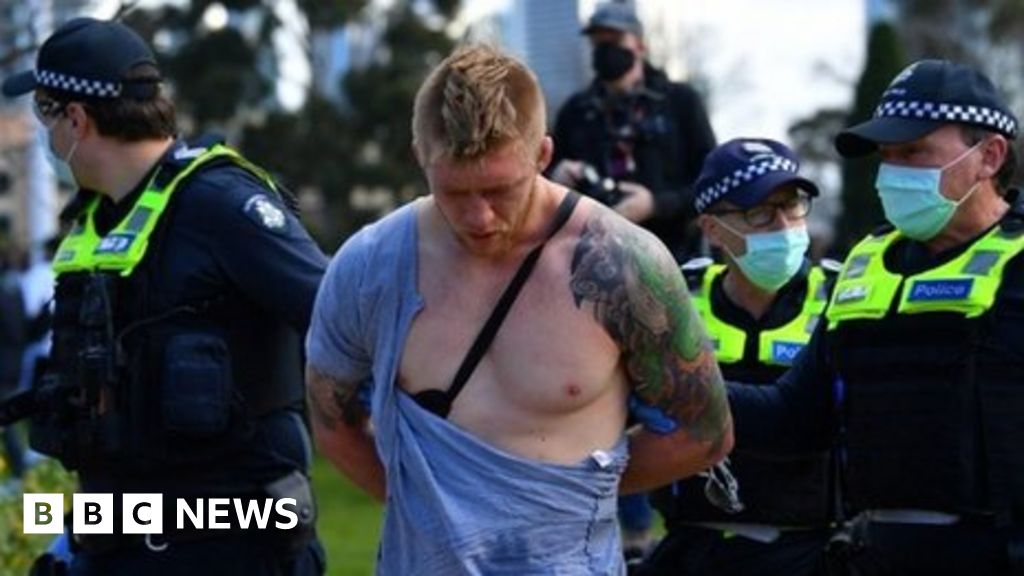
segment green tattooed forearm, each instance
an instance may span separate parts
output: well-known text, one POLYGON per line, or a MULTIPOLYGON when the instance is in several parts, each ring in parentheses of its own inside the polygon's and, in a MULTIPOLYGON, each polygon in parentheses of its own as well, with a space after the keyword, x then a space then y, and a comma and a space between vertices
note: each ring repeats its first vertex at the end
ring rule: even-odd
POLYGON ((616 222, 606 215, 600 214, 588 222, 581 235, 571 263, 571 288, 577 307, 589 305, 597 319, 622 347, 627 374, 639 399, 670 416, 699 440, 719 441, 728 416, 728 406, 724 387, 710 344, 690 303, 684 280, 665 250, 633 228, 616 222))

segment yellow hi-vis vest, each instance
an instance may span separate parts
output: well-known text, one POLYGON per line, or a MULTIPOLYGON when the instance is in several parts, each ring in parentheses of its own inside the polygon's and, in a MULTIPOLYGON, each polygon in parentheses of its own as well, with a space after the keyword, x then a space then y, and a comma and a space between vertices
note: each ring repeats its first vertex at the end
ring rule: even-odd
MULTIPOLYGON (((808 341, 828 301, 824 272, 818 267, 812 267, 808 275, 808 285, 803 307, 798 315, 781 327, 761 332, 758 344, 758 361, 767 365, 789 366, 808 341)), ((701 317, 715 349, 718 362, 724 364, 738 363, 743 359, 747 336, 744 330, 727 323, 715 316, 711 308, 710 295, 714 280, 727 269, 724 265, 716 264, 708 267, 703 277, 700 288, 692 294, 694 307, 701 317)))
POLYGON ((886 317, 898 293, 898 314, 911 314, 940 311, 961 313, 966 318, 977 318, 993 306, 1006 264, 1024 249, 1024 234, 1007 232, 1002 226, 996 226, 956 258, 936 268, 908 277, 891 272, 885 267, 884 258, 886 251, 903 235, 897 231, 877 236, 869 236, 856 245, 847 258, 835 287, 826 316, 831 330, 848 320, 876 320, 886 317))
POLYGON ((195 153, 194 158, 167 183, 161 187, 155 186, 160 169, 150 179, 145 188, 126 217, 104 236, 98 236, 93 220, 100 199, 97 195, 86 207, 84 217, 80 218, 61 243, 54 258, 53 268, 56 275, 77 272, 116 272, 127 278, 142 260, 149 246, 149 240, 176 189, 182 181, 203 165, 215 159, 226 158, 252 173, 268 185, 273 191, 277 190, 274 180, 262 169, 248 161, 235 151, 220 143, 206 149, 183 149, 189 153, 195 153))

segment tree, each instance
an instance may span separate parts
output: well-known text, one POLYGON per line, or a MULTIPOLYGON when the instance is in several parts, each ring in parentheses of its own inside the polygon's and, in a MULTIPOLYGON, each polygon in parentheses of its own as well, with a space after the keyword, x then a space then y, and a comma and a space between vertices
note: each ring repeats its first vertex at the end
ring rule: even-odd
POLYGON ((341 27, 358 17, 368 4, 368 0, 296 0, 298 7, 305 15, 311 30, 329 30, 341 27))
POLYGON ((216 0, 194 0, 182 5, 168 5, 130 12, 125 20, 155 46, 160 64, 173 87, 175 102, 191 132, 221 131, 249 157, 276 174, 286 186, 311 198, 323 198, 323 213, 306 219, 324 246, 332 246, 380 213, 352 208, 352 190, 365 189, 388 190, 393 197, 408 198, 420 191, 420 174, 410 151, 411 105, 417 87, 433 65, 454 45, 443 29, 460 7, 458 0, 434 0, 430 2, 398 2, 384 11, 369 0, 295 0, 306 21, 299 41, 312 62, 312 36, 342 30, 358 30, 373 43, 371 58, 350 70, 343 81, 344 102, 330 101, 316 90, 319 79, 314 77, 303 106, 298 110, 284 110, 273 98, 278 72, 272 39, 277 31, 287 28, 276 14, 274 0, 218 0, 232 15, 230 26, 212 31, 203 26, 203 14, 216 0))
POLYGON ((395 191, 418 186, 421 181, 420 171, 412 154, 411 135, 412 104, 417 90, 429 71, 453 48, 454 43, 441 29, 428 28, 407 3, 392 11, 381 42, 387 48, 387 55, 365 68, 351 71, 344 80, 344 92, 348 96, 357 136, 364 147, 353 167, 363 183, 372 186, 383 186, 395 191))
MULTIPOLYGON (((839 207, 836 192, 838 188, 838 155, 833 146, 833 138, 844 126, 848 111, 836 108, 824 108, 807 117, 798 119, 788 130, 791 146, 801 160, 801 172, 809 179, 818 185, 821 195, 815 202, 813 210, 808 219, 808 228, 815 242, 813 248, 815 257, 825 256, 835 249, 835 228, 833 224, 838 218, 839 207)), ((842 256, 836 252, 836 258, 842 256)))
MULTIPOLYGON (((838 221, 835 245, 843 253, 874 227, 885 220, 874 187, 874 180, 878 164, 877 157, 844 159, 841 167, 842 179, 841 195, 842 203, 842 214, 838 221)), ((874 25, 870 33, 864 69, 856 85, 853 108, 846 120, 847 127, 870 119, 881 96, 891 80, 905 67, 906 63, 901 43, 896 31, 889 23, 881 22, 874 25)))
POLYGON ((247 124, 242 133, 243 151, 247 157, 270 170, 284 183, 302 196, 310 192, 314 198, 324 198, 323 214, 304 214, 304 220, 323 247, 335 247, 343 238, 371 219, 370 215, 358 213, 348 208, 349 193, 357 184, 356 174, 350 167, 350 159, 357 149, 354 130, 349 117, 341 112, 336 104, 312 93, 303 108, 295 112, 279 111, 272 112, 260 123, 247 124))
POLYGON ((218 0, 228 11, 259 24, 244 33, 240 27, 229 26, 219 29, 207 29, 203 23, 203 15, 217 0, 194 0, 184 5, 165 5, 149 10, 131 10, 122 19, 154 47, 161 69, 174 87, 175 105, 197 132, 213 130, 234 135, 233 127, 245 121, 245 115, 268 104, 272 97, 273 80, 276 75, 272 38, 274 31, 281 26, 271 3, 259 0, 218 0))
MULTIPOLYGON (((343 80, 344 102, 331 101, 316 91, 316 78, 300 110, 286 110, 275 100, 274 89, 279 76, 273 39, 276 33, 289 27, 277 17, 277 0, 194 0, 184 3, 159 4, 149 9, 132 9, 136 3, 123 0, 117 16, 151 44, 166 78, 186 133, 221 132, 242 152, 277 175, 288 188, 323 199, 322 229, 313 229, 323 244, 330 247, 381 213, 352 207, 352 191, 363 189, 382 191, 395 202, 410 198, 423 191, 420 172, 411 152, 411 107, 416 90, 431 68, 455 45, 445 29, 460 8, 459 0, 397 2, 385 10, 370 0, 295 0, 305 20, 297 26, 306 29, 296 39, 312 58, 309 36, 341 29, 357 29, 363 38, 369 37, 369 58, 356 63, 343 80), (204 13, 218 2, 232 15, 227 27, 211 29, 204 25, 204 13)), ((34 49, 36 40, 14 35, 7 35, 9 60, 34 49)), ((53 0, 55 4, 87 3, 92 0, 53 0)))
MULTIPOLYGON (((410 199, 423 191, 421 173, 411 151, 411 112, 415 93, 430 69, 453 48, 454 42, 443 29, 457 9, 458 1, 436 1, 434 14, 421 14, 411 3, 399 2, 382 14, 372 13, 373 7, 368 5, 351 26, 361 26, 364 31, 373 29, 367 20, 384 18, 371 60, 351 69, 341 81, 346 105, 339 105, 312 92, 303 109, 293 112, 273 112, 264 121, 251 123, 243 133, 244 151, 256 161, 279 173, 296 189, 313 191, 322 195, 326 216, 321 227, 312 226, 323 246, 333 247, 364 224, 380 216, 379 210, 357 208, 352 201, 355 190, 383 191, 390 199, 388 206, 410 199)), ((316 12, 317 16, 309 22, 314 32, 336 25, 339 21, 329 12, 316 12)))
MULTIPOLYGON (((1005 99, 1010 109, 1018 112, 1024 108, 1024 2, 1017 0, 901 0, 897 3, 900 9, 899 30, 905 41, 908 53, 912 59, 929 58, 947 58, 976 66, 993 80, 1005 99)), ((1018 174, 1017 183, 1022 179, 1018 174)))

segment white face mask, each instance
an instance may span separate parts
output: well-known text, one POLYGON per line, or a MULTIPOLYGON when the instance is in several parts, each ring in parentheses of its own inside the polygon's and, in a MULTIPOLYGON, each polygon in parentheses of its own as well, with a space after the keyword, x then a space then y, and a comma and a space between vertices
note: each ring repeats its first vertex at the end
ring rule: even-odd
POLYGON ((49 125, 45 125, 47 136, 47 142, 45 148, 47 159, 59 182, 64 185, 71 188, 77 188, 78 185, 71 167, 71 162, 78 145, 78 139, 74 141, 66 159, 60 157, 53 148, 53 141, 52 132, 61 119, 59 118, 49 125))

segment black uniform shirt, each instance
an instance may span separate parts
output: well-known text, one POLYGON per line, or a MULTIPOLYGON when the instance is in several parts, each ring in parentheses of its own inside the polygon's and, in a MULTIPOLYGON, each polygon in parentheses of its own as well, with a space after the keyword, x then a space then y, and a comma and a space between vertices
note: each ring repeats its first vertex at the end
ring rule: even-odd
MULTIPOLYGON (((145 258, 133 274, 145 274, 148 315, 182 306, 215 302, 231 355, 233 374, 237 381, 264 382, 267 387, 302 380, 301 341, 308 327, 315 295, 328 261, 295 216, 288 211, 279 197, 254 175, 235 164, 215 160, 199 169, 179 186, 163 214, 145 258), (283 349, 295 348, 290 358, 278 363, 278 373, 266 373, 266 364, 253 361, 270 356, 281 357, 283 349)), ((83 470, 83 486, 95 480, 106 486, 112 479, 117 489, 143 488, 153 491, 233 492, 250 491, 295 469, 307 468, 310 446, 300 423, 302 405, 301 390, 293 408, 266 416, 248 441, 229 455, 211 455, 208 466, 158 477, 133 478, 131 474, 119 473, 108 479, 105 470, 94 476, 83 470)), ((103 197, 93 220, 101 236, 128 214, 153 173, 117 205, 103 197)), ((160 162, 189 164, 188 144, 178 140, 160 162)))
MULTIPOLYGON (((236 291, 251 303, 280 318, 302 335, 307 330, 315 294, 326 265, 326 258, 295 216, 289 212, 278 197, 253 175, 235 164, 226 162, 201 168, 177 190, 162 218, 165 230, 154 253, 145 257, 159 262, 149 267, 158 278, 159 294, 167 305, 202 300, 224 290, 236 291), (279 226, 276 216, 283 218, 279 226)), ((152 170, 131 193, 116 204, 103 196, 94 219, 99 234, 104 234, 126 216, 152 176, 152 170)), ((190 145, 178 140, 161 162, 187 165, 191 159, 186 156, 178 160, 173 157, 190 145)), ((207 146, 213 142, 207 139, 199 143, 207 146)))

